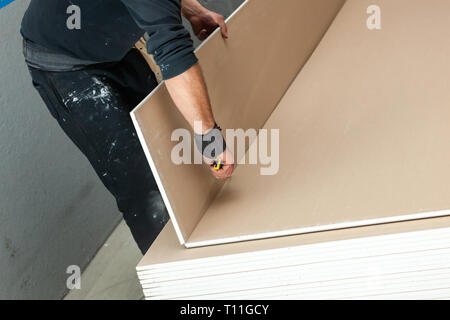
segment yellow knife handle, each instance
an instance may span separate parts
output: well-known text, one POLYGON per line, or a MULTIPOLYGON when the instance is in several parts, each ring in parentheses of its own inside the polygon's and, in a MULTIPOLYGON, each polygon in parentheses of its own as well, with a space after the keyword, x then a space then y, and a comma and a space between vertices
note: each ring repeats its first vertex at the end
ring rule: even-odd
POLYGON ((221 158, 217 158, 219 159, 215 161, 213 165, 213 168, 217 171, 223 168, 222 160, 221 158))

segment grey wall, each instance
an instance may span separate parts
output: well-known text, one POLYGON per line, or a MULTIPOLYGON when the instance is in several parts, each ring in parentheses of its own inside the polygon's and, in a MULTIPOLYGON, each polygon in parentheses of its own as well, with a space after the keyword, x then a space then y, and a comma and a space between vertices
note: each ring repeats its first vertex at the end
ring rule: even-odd
MULTIPOLYGON (((20 21, 30 0, 17 0, 0 11, 0 159, 0 299, 60 299, 66 292, 66 267, 73 264, 85 267, 121 218, 112 197, 101 184, 87 161, 63 133, 46 109, 33 87, 21 54, 20 21)), ((243 0, 202 0, 204 6, 228 16, 243 0)))
POLYGON ((120 218, 113 199, 107 192, 96 177, 88 162, 63 133, 51 116, 32 86, 21 52, 21 39, 19 33, 20 22, 29 0, 17 0, 0 11, 0 219, 0 299, 21 299, 38 298, 57 299, 62 297, 66 290, 66 269, 68 265, 75 264, 83 267, 87 264, 118 222, 120 218))

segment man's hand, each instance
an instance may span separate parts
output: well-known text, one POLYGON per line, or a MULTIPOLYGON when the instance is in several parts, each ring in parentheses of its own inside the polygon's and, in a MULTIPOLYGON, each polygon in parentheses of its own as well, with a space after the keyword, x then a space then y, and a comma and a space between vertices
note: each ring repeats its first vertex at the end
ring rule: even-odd
POLYGON ((205 162, 209 165, 212 174, 218 179, 225 179, 231 177, 232 174, 234 170, 234 158, 232 153, 227 149, 220 155, 220 156, 216 158, 216 161, 203 157, 205 162), (221 167, 219 170, 217 165, 220 160, 221 167))
POLYGON ((197 0, 182 0, 182 13, 184 17, 188 19, 192 26, 193 30, 195 34, 199 40, 203 40, 207 38, 217 27, 220 27, 221 31, 223 37, 227 38, 228 36, 227 26, 226 25, 223 16, 207 9, 200 5, 197 0))

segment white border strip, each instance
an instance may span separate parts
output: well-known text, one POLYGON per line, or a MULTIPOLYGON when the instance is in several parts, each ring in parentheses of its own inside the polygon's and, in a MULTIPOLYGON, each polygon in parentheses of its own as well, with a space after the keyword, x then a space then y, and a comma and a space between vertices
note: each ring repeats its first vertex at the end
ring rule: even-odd
MULTIPOLYGON (((130 114, 138 136, 151 169, 164 202, 175 230, 178 238, 181 245, 185 245, 185 240, 177 222, 174 212, 165 190, 161 179, 157 170, 142 132, 135 115, 134 109, 130 114)), ((146 100, 142 101, 145 102, 146 100)))
POLYGON ((185 245, 188 248, 207 246, 229 243, 270 238, 293 235, 316 232, 365 226, 389 223, 430 218, 445 216, 450 216, 450 210, 442 210, 438 211, 421 213, 382 218, 361 220, 349 222, 345 222, 334 224, 316 226, 303 228, 291 229, 282 231, 262 233, 250 235, 225 238, 210 240, 195 242, 186 242, 185 245))
MULTIPOLYGON (((136 111, 140 109, 152 96, 158 90, 163 86, 164 82, 163 80, 155 89, 134 108, 130 113, 131 117, 139 139, 149 164, 166 207, 180 243, 181 245, 185 245, 185 240, 181 231, 173 209, 169 200, 163 184, 154 162, 150 153, 150 149, 149 149, 142 132, 139 126, 138 122, 136 118, 136 111)), ((197 47, 194 52, 196 52, 212 37, 221 30, 218 27, 214 32, 197 47)), ((226 19, 226 23, 244 6, 250 1, 246 0, 226 19)))

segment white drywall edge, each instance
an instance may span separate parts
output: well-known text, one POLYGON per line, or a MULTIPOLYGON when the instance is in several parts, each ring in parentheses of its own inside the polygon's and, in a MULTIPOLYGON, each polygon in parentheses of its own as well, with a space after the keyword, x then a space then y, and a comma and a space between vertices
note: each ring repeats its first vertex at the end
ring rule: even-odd
POLYGON ((237 242, 270 238, 302 234, 316 232, 333 230, 357 227, 381 224, 414 220, 446 216, 450 215, 450 210, 441 210, 439 211, 428 212, 422 213, 410 214, 398 216, 363 220, 316 226, 304 228, 290 229, 282 231, 263 233, 258 234, 225 238, 205 241, 195 242, 186 242, 185 245, 188 248, 207 246, 214 245, 237 242))

